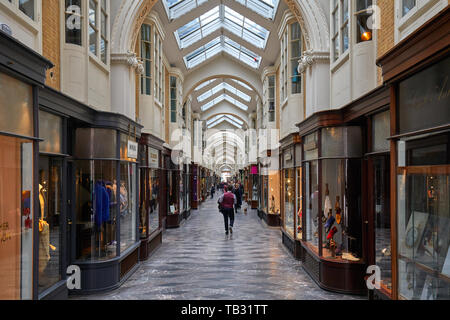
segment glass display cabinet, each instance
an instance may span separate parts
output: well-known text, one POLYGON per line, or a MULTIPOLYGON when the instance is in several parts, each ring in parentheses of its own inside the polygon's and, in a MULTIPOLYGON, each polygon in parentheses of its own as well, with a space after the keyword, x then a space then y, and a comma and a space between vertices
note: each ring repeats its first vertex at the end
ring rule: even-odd
POLYGON ((318 283, 321 287, 335 291, 342 292, 363 294, 366 289, 364 280, 365 270, 365 262, 362 244, 363 240, 363 225, 361 207, 362 159, 362 132, 359 126, 343 126, 341 127, 325 127, 304 137, 304 153, 305 191, 304 203, 305 207, 305 218, 303 222, 302 245, 307 259, 312 262, 305 265, 305 269, 318 283))

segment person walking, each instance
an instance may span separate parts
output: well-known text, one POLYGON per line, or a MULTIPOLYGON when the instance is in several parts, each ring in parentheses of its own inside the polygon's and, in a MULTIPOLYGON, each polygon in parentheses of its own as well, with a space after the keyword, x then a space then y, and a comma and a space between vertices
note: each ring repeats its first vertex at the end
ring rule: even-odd
POLYGON ((220 210, 224 217, 224 222, 226 235, 230 234, 229 233, 229 232, 233 233, 234 219, 235 219, 234 212, 234 207, 236 204, 236 197, 232 192, 228 191, 227 187, 225 185, 224 190, 224 194, 219 197, 218 201, 220 208, 220 210))
POLYGON ((215 191, 215 187, 216 186, 212 185, 211 190, 211 199, 215 198, 214 197, 215 191))

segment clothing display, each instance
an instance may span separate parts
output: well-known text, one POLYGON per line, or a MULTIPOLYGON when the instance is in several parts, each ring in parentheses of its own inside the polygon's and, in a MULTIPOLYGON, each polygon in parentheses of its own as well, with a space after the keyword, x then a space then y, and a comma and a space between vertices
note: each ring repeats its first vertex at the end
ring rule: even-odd
POLYGON ((99 227, 105 222, 110 221, 110 196, 107 190, 106 185, 103 181, 97 181, 95 185, 95 206, 94 210, 95 214, 95 222, 97 227, 99 227))
POLYGON ((329 194, 328 184, 326 184, 325 199, 324 208, 323 213, 325 218, 327 218, 327 216, 330 210, 332 210, 332 207, 330 199, 329 194))
POLYGON ((338 231, 336 227, 333 227, 329 233, 328 232, 327 238, 328 240, 332 239, 336 232, 338 231))
POLYGON ((337 224, 341 224, 341 213, 340 202, 339 204, 340 200, 340 197, 338 196, 336 196, 335 210, 336 218, 336 222, 337 224))

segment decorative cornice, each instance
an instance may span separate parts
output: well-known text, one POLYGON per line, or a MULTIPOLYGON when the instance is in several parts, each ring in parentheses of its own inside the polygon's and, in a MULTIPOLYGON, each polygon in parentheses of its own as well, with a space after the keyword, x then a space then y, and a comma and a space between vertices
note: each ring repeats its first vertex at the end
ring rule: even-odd
POLYGON ((129 39, 130 43, 129 48, 135 48, 138 37, 140 33, 140 29, 144 21, 147 17, 154 5, 156 4, 157 0, 146 0, 148 1, 144 1, 139 9, 139 15, 136 17, 135 22, 132 29, 132 34, 130 38, 129 39))
MULTIPOLYGON (((300 25, 304 39, 305 39, 306 45, 307 48, 311 48, 311 43, 310 36, 309 36, 305 21, 301 12, 299 8, 298 9, 297 1, 295 0, 284 0, 285 2, 288 6, 291 12, 291 15, 295 16, 300 25)), ((281 38, 280 33, 279 36, 281 38)))
POLYGON ((154 11, 148 15, 146 19, 152 23, 156 28, 160 36, 162 41, 164 41, 166 36, 162 25, 159 18, 158 14, 154 11))
POLYGON ((184 82, 184 76, 182 72, 179 68, 174 67, 170 67, 168 68, 169 74, 174 75, 180 78, 181 82, 184 82))
POLYGON ((136 53, 129 52, 127 53, 112 53, 111 56, 111 64, 126 64, 135 69, 138 74, 143 74, 144 72, 144 67, 142 61, 140 61, 137 57, 136 53))
POLYGON ((264 68, 262 73, 261 80, 263 83, 265 78, 265 77, 269 76, 267 75, 275 74, 277 69, 273 64, 272 66, 268 66, 264 68))
POLYGON ((288 21, 296 17, 294 15, 291 11, 292 10, 286 10, 283 14, 278 31, 278 35, 279 39, 281 39, 283 35, 284 30, 286 27, 288 23, 288 21))
POLYGON ((306 72, 307 69, 315 63, 321 61, 325 63, 329 62, 329 52, 315 52, 312 50, 306 50, 300 58, 299 62, 298 71, 300 74, 306 72))

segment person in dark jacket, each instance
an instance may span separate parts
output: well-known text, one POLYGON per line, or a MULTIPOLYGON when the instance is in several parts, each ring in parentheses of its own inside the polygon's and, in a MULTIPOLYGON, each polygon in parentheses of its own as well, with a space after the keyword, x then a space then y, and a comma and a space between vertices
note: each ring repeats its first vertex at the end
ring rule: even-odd
POLYGON ((211 189, 210 193, 211 191, 211 199, 215 198, 214 197, 215 191, 215 187, 216 186, 212 185, 211 189))
POLYGON ((234 207, 236 204, 236 197, 233 193, 228 191, 226 186, 224 189, 224 194, 219 197, 218 202, 220 206, 221 210, 222 215, 223 214, 224 218, 224 222, 226 235, 230 234, 229 233, 229 232, 233 233, 234 217, 234 207), (228 220, 230 220, 230 224, 229 222, 228 220))

